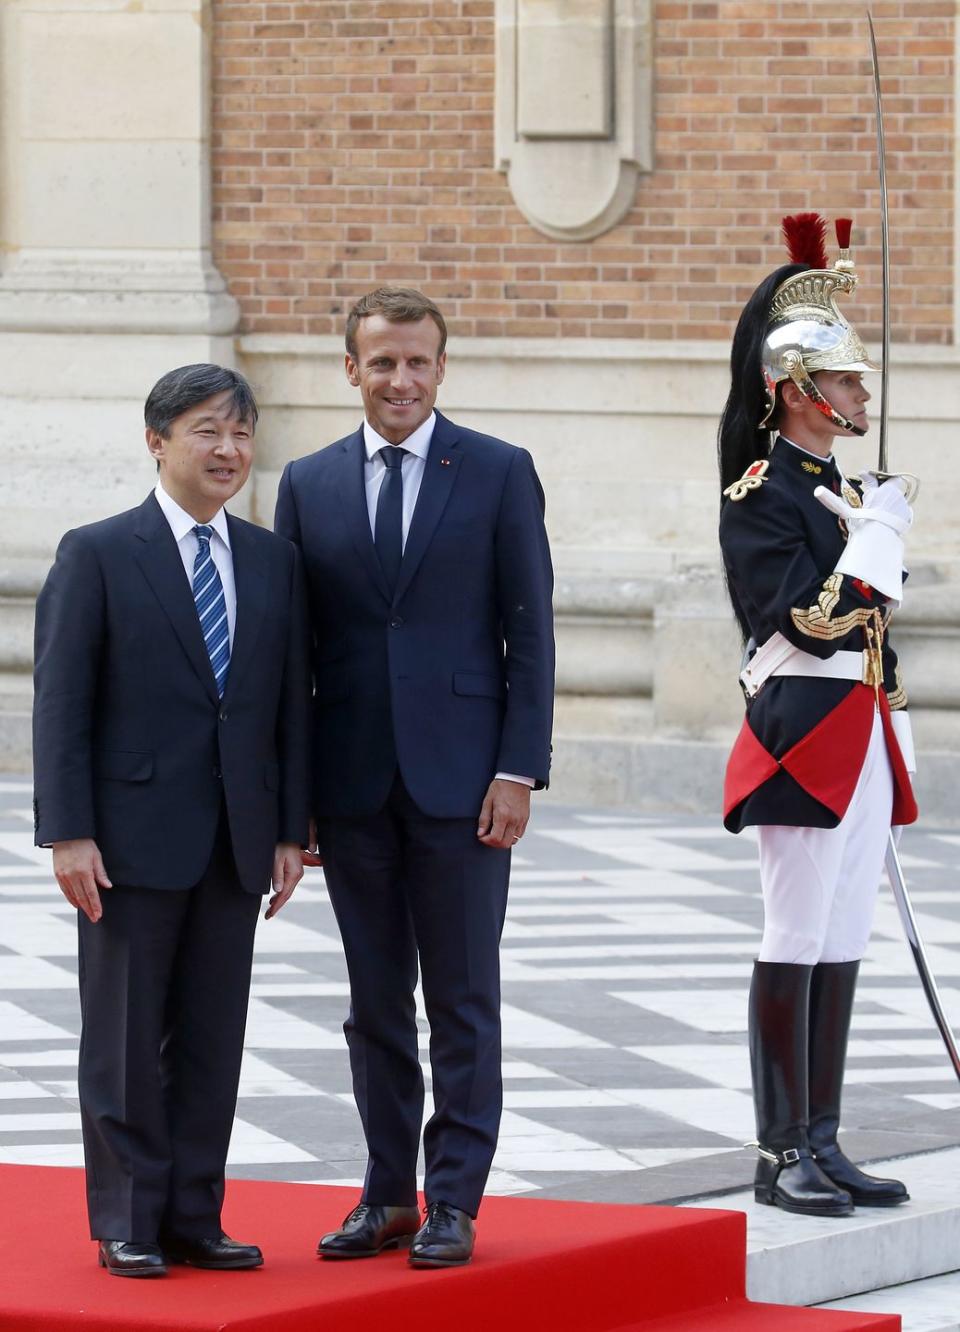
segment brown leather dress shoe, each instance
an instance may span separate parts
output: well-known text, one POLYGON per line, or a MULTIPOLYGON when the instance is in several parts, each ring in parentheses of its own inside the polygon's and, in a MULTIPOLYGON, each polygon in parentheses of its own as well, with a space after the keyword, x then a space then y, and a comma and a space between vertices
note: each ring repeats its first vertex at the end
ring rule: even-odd
POLYGON ((163 1252, 170 1263, 188 1265, 203 1269, 224 1270, 240 1270, 258 1268, 264 1264, 261 1249, 255 1245, 243 1244, 222 1234, 214 1238, 190 1238, 166 1236, 162 1239, 163 1252))
POLYGON ((344 1220, 340 1228, 323 1236, 317 1246, 317 1254, 323 1258, 339 1259, 362 1258, 375 1256, 385 1249, 394 1249, 408 1245, 418 1230, 420 1216, 417 1208, 369 1204, 362 1201, 344 1220))
POLYGON ((426 1219, 411 1244, 408 1261, 411 1266, 432 1268, 460 1266, 469 1263, 473 1252, 475 1233, 473 1220, 468 1213, 439 1200, 428 1205, 426 1219))
POLYGON ((112 1275, 131 1277, 144 1277, 165 1276, 167 1272, 163 1254, 158 1244, 133 1242, 117 1240, 100 1240, 98 1248, 98 1264, 112 1275))

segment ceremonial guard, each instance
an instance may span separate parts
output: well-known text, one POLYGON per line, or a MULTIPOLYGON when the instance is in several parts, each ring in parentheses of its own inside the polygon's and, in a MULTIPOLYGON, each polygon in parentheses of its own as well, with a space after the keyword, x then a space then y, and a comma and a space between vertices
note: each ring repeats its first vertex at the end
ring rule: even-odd
POLYGON ((890 828, 917 818, 909 773, 913 767, 907 699, 887 632, 891 612, 902 596, 903 536, 912 519, 901 478, 845 477, 833 455, 833 441, 867 432, 865 373, 877 369, 835 302, 857 283, 849 255, 850 222, 837 221, 840 258, 830 269, 824 248, 825 222, 814 213, 783 221, 791 260, 760 283, 741 315, 732 345, 732 387, 720 424, 718 449, 722 492, 720 539, 731 601, 746 644, 741 679, 747 715, 727 765, 723 821, 731 832, 757 825, 765 926, 749 999, 749 1041, 760 1156, 755 1179, 756 1200, 806 1215, 846 1215, 857 1205, 892 1206, 909 1197, 902 1183, 868 1176, 847 1159, 837 1142, 846 1044, 859 965, 868 940, 890 828))

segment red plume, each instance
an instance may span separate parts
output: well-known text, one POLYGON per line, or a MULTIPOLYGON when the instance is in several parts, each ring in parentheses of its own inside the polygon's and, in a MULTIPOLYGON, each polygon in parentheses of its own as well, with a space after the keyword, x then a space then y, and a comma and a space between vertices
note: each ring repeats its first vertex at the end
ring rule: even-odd
POLYGON ((849 249, 852 224, 852 219, 846 218, 836 218, 835 223, 836 236, 839 248, 843 250, 849 249))
POLYGON ((828 265, 825 246, 826 228, 826 220, 817 213, 803 213, 782 218, 782 233, 785 240, 790 262, 814 269, 825 269, 828 265))

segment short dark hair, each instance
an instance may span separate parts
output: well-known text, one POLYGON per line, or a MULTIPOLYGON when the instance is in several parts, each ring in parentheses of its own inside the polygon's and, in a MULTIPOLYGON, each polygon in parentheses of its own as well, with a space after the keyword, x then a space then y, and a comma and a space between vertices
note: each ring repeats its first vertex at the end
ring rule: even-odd
POLYGON ((167 439, 172 422, 187 410, 225 391, 232 391, 233 414, 240 420, 249 421, 255 430, 259 415, 259 410, 253 390, 245 377, 235 370, 208 363, 198 363, 177 368, 166 373, 154 385, 146 400, 144 410, 145 425, 167 439))
POLYGON ((380 287, 362 296, 354 305, 348 315, 345 330, 345 343, 348 354, 355 359, 357 354, 356 333, 361 320, 377 313, 391 322, 418 322, 429 315, 440 331, 438 358, 444 351, 447 338, 447 329, 443 315, 435 303, 418 290, 398 287, 380 287))

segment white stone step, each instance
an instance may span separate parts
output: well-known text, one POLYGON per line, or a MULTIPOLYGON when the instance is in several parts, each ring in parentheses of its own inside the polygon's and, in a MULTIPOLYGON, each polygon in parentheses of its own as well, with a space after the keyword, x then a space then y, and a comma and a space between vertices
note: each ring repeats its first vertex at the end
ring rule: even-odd
POLYGON ((960 1332, 960 1271, 837 1301, 833 1301, 821 1307, 852 1312, 868 1312, 880 1314, 900 1314, 902 1321, 902 1332, 960 1332))
MULTIPOLYGON (((699 1199, 688 1205, 745 1211, 748 1230, 747 1293, 753 1301, 798 1305, 816 1305, 956 1271, 960 1264, 960 1147, 868 1166, 872 1174, 900 1178, 906 1183, 912 1199, 895 1208, 861 1208, 846 1218, 801 1217, 755 1202, 752 1190, 699 1199)), ((953 1314, 960 1317, 960 1304, 956 1306, 953 1314)))

